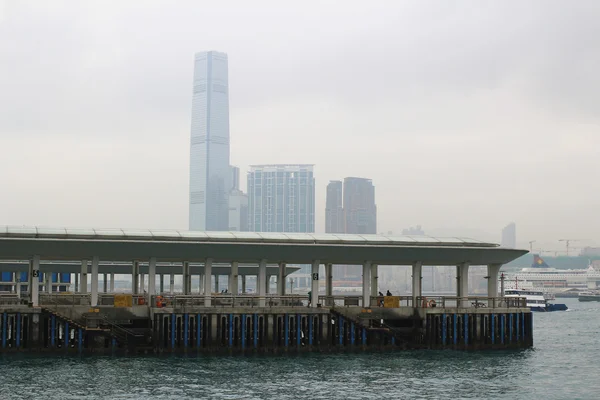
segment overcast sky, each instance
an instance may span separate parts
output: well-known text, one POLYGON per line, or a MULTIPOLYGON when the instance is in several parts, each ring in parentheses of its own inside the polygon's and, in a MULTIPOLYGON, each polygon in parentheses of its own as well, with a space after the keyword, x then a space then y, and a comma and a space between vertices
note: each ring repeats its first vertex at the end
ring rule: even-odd
POLYGON ((519 243, 535 240, 563 249, 561 238, 585 239, 600 245, 600 1, 594 1, 234 1, 0 1, 0 224, 65 226, 188 228, 189 139, 194 52, 206 50, 224 51, 229 55, 231 161, 245 171, 251 163, 314 163, 317 188, 316 231, 324 231, 325 188, 329 180, 358 176, 374 179, 378 211, 378 231, 400 233, 402 229, 420 223, 428 233, 469 234, 499 241, 502 226, 516 221, 519 243))

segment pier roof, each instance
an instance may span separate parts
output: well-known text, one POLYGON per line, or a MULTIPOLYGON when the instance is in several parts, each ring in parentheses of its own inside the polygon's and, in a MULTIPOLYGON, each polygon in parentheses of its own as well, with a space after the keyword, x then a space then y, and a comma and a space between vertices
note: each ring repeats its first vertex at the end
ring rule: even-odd
POLYGON ((460 237, 441 238, 428 236, 405 235, 401 236, 340 234, 229 232, 214 232, 171 230, 30 227, 22 226, 0 226, 0 259, 24 259, 37 255, 46 260, 78 260, 96 255, 105 260, 146 260, 151 256, 163 261, 202 261, 208 258, 223 262, 237 261, 242 262, 254 262, 265 258, 268 262, 307 263, 318 260, 323 263, 346 264, 361 264, 366 261, 384 265, 409 265, 419 261, 426 265, 454 265, 465 262, 475 265, 504 264, 526 254, 526 250, 501 248, 498 244, 460 237))

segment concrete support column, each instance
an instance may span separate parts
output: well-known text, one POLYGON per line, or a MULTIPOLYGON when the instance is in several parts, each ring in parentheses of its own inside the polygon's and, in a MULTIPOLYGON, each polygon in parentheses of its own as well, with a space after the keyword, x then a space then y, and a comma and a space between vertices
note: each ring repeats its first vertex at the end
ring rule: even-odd
POLYGON ((231 271, 229 277, 228 291, 233 294, 236 295, 238 294, 238 262, 232 262, 231 265, 231 271))
POLYGON ((145 293, 145 275, 144 273, 140 273, 140 277, 139 279, 140 283, 139 292, 141 294, 145 293))
POLYGON ((366 308, 366 307, 370 307, 370 298, 371 290, 370 292, 371 276, 371 262, 368 261, 363 264, 363 273, 362 292, 363 302, 362 306, 366 308))
POLYGON ((259 262, 259 274, 257 278, 257 282, 259 298, 259 307, 265 307, 266 303, 266 276, 267 276, 266 272, 267 260, 264 259, 259 262))
POLYGON ((135 260, 132 264, 132 293, 134 294, 138 294, 139 292, 139 261, 135 260))
POLYGON ((270 287, 271 275, 267 274, 265 282, 265 286, 266 294, 270 294, 270 287))
POLYGON ((204 287, 204 291, 205 301, 204 299, 205 306, 211 306, 211 287, 212 265, 212 259, 206 259, 205 264, 204 274, 205 278, 204 287))
POLYGON ((285 280, 286 274, 285 275, 286 267, 286 263, 281 262, 278 264, 277 287, 277 293, 280 297, 286 294, 286 284, 285 280))
MULTIPOLYGON (((325 265, 326 294, 327 297, 332 297, 333 295, 333 264, 329 263, 325 265)), ((333 299, 329 299, 326 304, 328 306, 333 306, 333 299)))
POLYGON ((98 305, 98 279, 99 271, 98 273, 99 265, 99 256, 92 256, 91 277, 91 306, 94 307, 98 305))
POLYGON ((149 261, 148 284, 148 296, 149 301, 153 301, 151 299, 156 293, 156 261, 157 263, 156 257, 151 257, 149 261))
POLYGON ((47 272, 45 273, 44 274, 46 279, 45 280, 45 292, 49 294, 53 293, 52 292, 52 272, 47 272))
POLYGON ((170 275, 170 282, 169 280, 170 287, 170 291, 169 289, 170 294, 174 294, 174 287, 175 275, 176 274, 172 273, 170 275))
POLYGON ((241 281, 242 287, 242 294, 245 294, 246 292, 246 275, 242 275, 241 281))
POLYGON ((34 255, 32 260, 30 261, 28 277, 29 298, 29 302, 35 307, 39 306, 39 285, 40 263, 40 255, 34 255))
POLYGON ((219 275, 214 275, 214 291, 215 293, 219 293, 219 275))
POLYGON ((492 298, 498 297, 498 287, 499 271, 503 264, 491 264, 487 266, 488 272, 488 297, 494 297, 492 298))
POLYGON ((18 273, 20 277, 16 278, 16 284, 15 289, 17 297, 19 300, 21 297, 21 284, 20 273, 18 273))
POLYGON ((108 275, 109 274, 105 273, 103 275, 103 291, 104 293, 108 293, 108 275))
POLYGON ((159 294, 161 294, 161 296, 164 292, 164 274, 159 274, 159 294))
POLYGON ((87 287, 88 279, 87 281, 88 273, 88 261, 89 260, 85 259, 81 261, 81 270, 80 283, 79 287, 80 289, 80 293, 87 293, 87 287))
POLYGON ((459 302, 459 307, 468 307, 468 300, 465 298, 468 297, 468 277, 469 263, 462 263, 456 266, 457 273, 456 277, 457 281, 457 297, 462 298, 459 302))
POLYGON ((109 289, 111 293, 114 293, 115 291, 115 275, 114 273, 110 273, 110 287, 109 289))
POLYGON ((199 277, 199 294, 203 294, 204 292, 204 279, 205 275, 204 274, 200 274, 199 277))
POLYGON ((418 299, 416 299, 422 295, 421 289, 422 287, 422 262, 417 262, 412 265, 412 301, 413 307, 418 307, 421 305, 417 303, 418 299))
POLYGON ((314 260, 311 267, 311 293, 310 304, 311 308, 316 308, 318 303, 319 289, 319 274, 320 260, 314 260))
POLYGON ((74 292, 79 292, 79 279, 80 273, 74 273, 74 292))
POLYGON ((372 264, 371 267, 371 296, 374 297, 378 296, 378 265, 376 264, 372 264))
POLYGON ((183 294, 185 295, 189 295, 190 293, 190 288, 191 280, 189 268, 189 263, 187 262, 183 262, 182 265, 182 274, 183 294))

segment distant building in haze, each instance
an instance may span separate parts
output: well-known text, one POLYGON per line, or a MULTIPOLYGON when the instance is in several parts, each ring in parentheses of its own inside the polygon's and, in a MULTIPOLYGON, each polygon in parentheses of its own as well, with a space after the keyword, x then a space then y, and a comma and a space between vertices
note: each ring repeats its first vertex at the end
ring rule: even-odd
POLYGON ((214 51, 195 53, 190 151, 190 174, 189 229, 217 231, 229 229, 229 194, 231 186, 229 119, 228 77, 228 59, 226 54, 214 51))
POLYGON ((416 225, 418 226, 407 228, 409 229, 403 229, 402 234, 403 235, 425 235, 425 233, 421 227, 421 225, 416 225))
POLYGON ((248 225, 249 231, 258 232, 297 232, 310 233, 314 232, 315 218, 315 182, 313 172, 313 165, 305 164, 292 165, 282 164, 275 165, 253 165, 248 175, 247 187, 248 191, 248 225))
POLYGON ((230 166, 231 182, 231 190, 240 190, 240 171, 239 167, 234 166, 230 166))
POLYGON ((371 179, 349 177, 344 179, 343 188, 343 206, 345 225, 345 233, 354 234, 376 234, 376 216, 375 191, 371 179))
POLYGON ((326 198, 326 220, 325 233, 345 233, 344 226, 343 201, 343 186, 342 181, 332 181, 327 185, 326 198))
POLYGON ((511 223, 502 229, 502 238, 501 243, 502 247, 511 248, 516 248, 516 225, 515 223, 511 223))
POLYGON ((232 189, 229 194, 229 231, 248 231, 248 196, 240 190, 232 189))

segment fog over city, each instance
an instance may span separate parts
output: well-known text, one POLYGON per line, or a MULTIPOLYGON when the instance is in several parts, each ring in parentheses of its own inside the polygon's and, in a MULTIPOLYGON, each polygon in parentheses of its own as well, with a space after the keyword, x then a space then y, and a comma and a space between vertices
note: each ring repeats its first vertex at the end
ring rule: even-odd
POLYGON ((357 176, 374 180, 378 231, 400 234, 403 228, 421 224, 428 234, 468 236, 500 242, 500 230, 511 221, 517 224, 517 244, 525 248, 529 240, 559 245, 558 238, 586 239, 585 245, 599 244, 600 202, 600 2, 518 1, 314 1, 292 2, 270 1, 0 1, 0 225, 73 226, 188 229, 190 134, 194 53, 211 49, 227 53, 229 61, 231 164, 241 167, 243 190, 249 164, 315 163, 316 193, 315 231, 324 233, 326 184, 331 180, 357 176))

